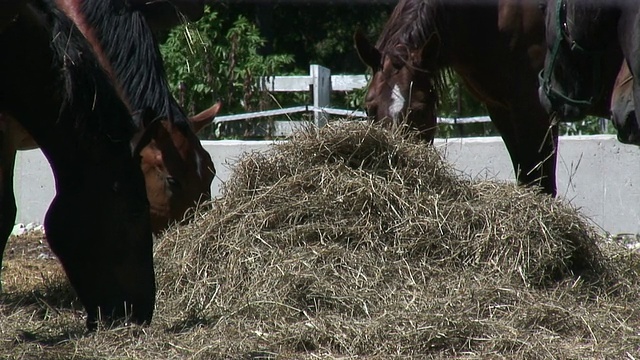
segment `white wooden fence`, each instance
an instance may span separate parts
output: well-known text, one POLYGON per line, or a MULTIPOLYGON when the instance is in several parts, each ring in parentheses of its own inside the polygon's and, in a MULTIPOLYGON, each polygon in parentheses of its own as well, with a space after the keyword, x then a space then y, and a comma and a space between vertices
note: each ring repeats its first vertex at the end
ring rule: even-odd
MULTIPOLYGON (((317 65, 310 65, 309 75, 291 76, 276 76, 261 79, 261 88, 266 91, 273 92, 308 92, 312 95, 313 103, 293 107, 255 112, 221 116, 215 118, 215 123, 223 123, 273 117, 286 115, 289 119, 294 114, 313 113, 314 122, 318 127, 326 124, 330 115, 334 115, 349 118, 366 118, 367 114, 362 110, 332 108, 330 104, 331 91, 351 91, 367 87, 368 81, 365 75, 331 75, 330 69, 317 65)), ((277 121, 268 130, 269 135, 280 136, 286 136, 296 129, 308 123, 304 121, 277 121)), ((475 123, 488 123, 492 121, 489 116, 459 117, 458 118, 442 117, 437 118, 438 124, 454 124, 461 125, 475 123)), ((561 123, 560 130, 560 135, 582 135, 578 123, 561 123)), ((607 133, 609 119, 599 118, 601 133, 607 133)))
MULTIPOLYGON (((637 164, 640 159, 640 148, 633 146, 620 144, 612 134, 591 136, 572 136, 560 138, 558 164, 558 193, 560 197, 580 208, 582 212, 605 230, 614 233, 640 233, 640 168, 637 164)), ((514 176, 510 159, 501 139, 497 137, 478 138, 436 139, 435 146, 456 169, 474 178, 493 178, 513 182, 514 176)), ((39 149, 18 152, 14 181, 14 185, 18 208, 17 222, 42 224, 46 210, 55 194, 55 185, 50 167, 39 149)), ((222 184, 230 178, 234 164, 241 155, 248 152, 269 150, 274 142, 268 141, 219 140, 215 141, 203 141, 203 146, 211 154, 217 174, 211 189, 214 196, 219 195, 222 184)))
MULTIPOLYGON (((310 92, 313 96, 313 103, 300 106, 233 115, 229 115, 216 117, 215 122, 220 123, 285 115, 313 112, 316 125, 322 126, 328 122, 328 115, 336 115, 346 117, 364 118, 368 115, 364 111, 330 108, 330 99, 331 91, 350 91, 367 87, 368 81, 365 75, 331 75, 330 69, 317 65, 310 65, 309 75, 293 76, 277 76, 264 78, 261 85, 264 90, 272 92, 310 92)), ((478 117, 456 118, 438 118, 438 122, 445 124, 461 124, 490 122, 488 115, 478 117)))

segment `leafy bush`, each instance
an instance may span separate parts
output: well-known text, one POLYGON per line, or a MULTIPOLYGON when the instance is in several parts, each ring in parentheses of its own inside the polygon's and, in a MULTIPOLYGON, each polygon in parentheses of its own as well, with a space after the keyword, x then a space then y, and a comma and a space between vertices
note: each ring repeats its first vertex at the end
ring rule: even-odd
POLYGON ((260 77, 273 75, 279 72, 282 66, 291 63, 293 59, 292 55, 280 54, 263 56, 257 52, 265 43, 256 26, 242 15, 234 19, 219 16, 219 13, 207 7, 203 18, 197 22, 179 27, 173 30, 161 48, 171 88, 186 108, 192 113, 209 106, 220 98, 224 103, 225 112, 244 112, 263 108, 265 99, 260 94, 257 84, 260 77))

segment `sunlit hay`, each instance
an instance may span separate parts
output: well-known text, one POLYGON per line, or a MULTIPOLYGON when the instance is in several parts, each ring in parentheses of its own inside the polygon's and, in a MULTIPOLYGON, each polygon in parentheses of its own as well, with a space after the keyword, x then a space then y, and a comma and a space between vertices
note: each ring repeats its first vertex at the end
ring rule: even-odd
POLYGON ((322 129, 305 131, 263 153, 246 154, 235 166, 234 173, 210 211, 196 214, 196 221, 169 231, 155 248, 159 290, 158 321, 170 331, 186 335, 210 328, 209 356, 237 356, 263 351, 287 358, 312 357, 316 355, 382 357, 393 354, 404 356, 498 355, 519 358, 537 357, 545 351, 560 357, 580 357, 595 353, 624 353, 634 342, 632 327, 619 325, 640 314, 628 303, 638 302, 638 281, 620 278, 638 272, 638 258, 611 244, 604 256, 598 244, 603 241, 576 209, 558 200, 507 183, 474 182, 455 172, 435 150, 400 132, 389 132, 373 125, 336 123, 322 129))
POLYGON ((611 238, 600 237, 578 211, 558 200, 504 183, 471 181, 450 168, 435 151, 405 135, 364 124, 334 124, 319 131, 308 130, 264 153, 249 154, 238 162, 232 179, 225 185, 223 197, 194 212, 192 222, 172 228, 156 242, 155 259, 159 293, 152 325, 100 329, 94 333, 85 333, 83 312, 59 269, 50 277, 36 261, 41 250, 33 252, 27 244, 17 246, 6 263, 10 286, 0 305, 0 359, 273 359, 506 358, 510 359, 603 358, 640 358, 640 256, 611 238))

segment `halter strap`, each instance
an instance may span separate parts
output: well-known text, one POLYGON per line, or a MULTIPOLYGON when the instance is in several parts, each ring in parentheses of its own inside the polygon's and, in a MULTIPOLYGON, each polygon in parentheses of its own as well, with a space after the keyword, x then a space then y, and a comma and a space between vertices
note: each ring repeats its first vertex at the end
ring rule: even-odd
POLYGON ((596 55, 593 69, 594 87, 599 87, 601 81, 600 77, 601 61, 602 51, 589 51, 570 38, 568 34, 566 20, 566 0, 557 0, 555 12, 556 26, 556 31, 557 35, 551 53, 551 62, 541 70, 538 75, 541 86, 546 96, 553 102, 562 102, 566 104, 581 107, 590 107, 594 101, 593 97, 586 99, 574 99, 553 88, 551 84, 551 79, 558 55, 560 47, 563 41, 569 42, 571 51, 588 54, 591 53, 596 55))

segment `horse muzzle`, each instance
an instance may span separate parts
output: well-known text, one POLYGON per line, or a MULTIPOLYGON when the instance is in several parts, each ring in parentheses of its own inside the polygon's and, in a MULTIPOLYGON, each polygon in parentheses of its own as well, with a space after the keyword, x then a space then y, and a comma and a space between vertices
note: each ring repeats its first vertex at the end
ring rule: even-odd
POLYGON ((640 146, 640 126, 638 120, 636 116, 635 110, 627 111, 623 116, 619 116, 614 112, 612 116, 612 121, 614 126, 617 130, 617 138, 620 143, 640 146))
POLYGON ((541 105, 548 114, 556 114, 562 122, 570 122, 579 121, 585 118, 588 110, 588 106, 579 104, 567 103, 551 95, 548 90, 546 92, 541 85, 538 89, 539 100, 541 105))

